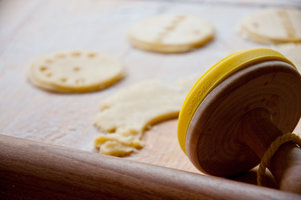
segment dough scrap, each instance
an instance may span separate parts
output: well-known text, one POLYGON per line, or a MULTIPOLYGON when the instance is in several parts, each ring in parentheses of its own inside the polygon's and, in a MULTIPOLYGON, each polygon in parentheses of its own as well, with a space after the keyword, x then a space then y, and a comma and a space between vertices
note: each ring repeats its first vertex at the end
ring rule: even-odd
POLYGON ((201 76, 201 74, 197 75, 194 75, 189 77, 183 78, 180 79, 176 81, 176 85, 181 88, 182 91, 186 93, 188 93, 193 86, 201 76))
POLYGON ((241 26, 241 30, 242 34, 247 36, 250 39, 256 42, 263 43, 274 43, 297 42, 301 42, 301 11, 297 9, 278 9, 272 8, 274 9, 267 9, 259 11, 248 17, 242 21, 241 26))
POLYGON ((292 43, 290 44, 284 44, 275 46, 274 48, 280 52, 284 55, 290 60, 294 63, 300 73, 301 71, 301 44, 296 44, 292 43))
POLYGON ((159 81, 147 81, 139 83, 119 92, 103 101, 100 106, 100 111, 96 117, 95 126, 107 134, 100 134, 94 141, 94 146, 103 154, 117 156, 125 156, 134 152, 143 147, 142 137, 143 131, 144 131, 154 124, 168 119, 177 117, 185 97, 186 97, 188 90, 188 82, 190 81, 192 87, 193 83, 194 83, 190 77, 185 83, 185 87, 180 84, 180 87, 172 87, 162 83, 159 81))
POLYGON ((84 51, 67 51, 63 52, 55 53, 38 58, 32 63, 28 77, 31 83, 36 86, 43 89, 55 92, 69 93, 70 92, 86 92, 104 89, 105 88, 115 83, 125 76, 124 69, 119 62, 105 55, 94 52, 84 51))
POLYGON ((142 20, 134 24, 130 29, 128 33, 128 37, 132 45, 137 48, 148 51, 163 53, 178 53, 190 51, 203 45, 214 38, 214 30, 213 26, 209 23, 199 18, 191 16, 175 15, 159 15, 161 16, 156 16, 142 20))

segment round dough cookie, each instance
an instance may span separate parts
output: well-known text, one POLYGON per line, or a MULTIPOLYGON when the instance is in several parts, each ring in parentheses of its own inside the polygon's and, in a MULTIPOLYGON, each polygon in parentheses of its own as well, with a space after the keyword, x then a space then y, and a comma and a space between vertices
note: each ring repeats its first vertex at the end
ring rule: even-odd
POLYGON ((292 43, 288 44, 284 44, 275 46, 274 48, 280 52, 284 55, 291 61, 295 64, 299 72, 301 72, 301 44, 297 44, 292 43))
POLYGON ((82 51, 72 51, 68 52, 64 52, 56 53, 41 57, 37 59, 32 63, 29 74, 29 79, 34 85, 43 89, 58 92, 85 92, 99 90, 103 89, 113 84, 119 80, 124 76, 124 69, 119 62, 105 55, 94 52, 82 51))
POLYGON ((202 19, 190 16, 174 15, 163 15, 161 16, 157 16, 142 20, 133 25, 130 29, 128 35, 129 40, 134 47, 144 50, 149 51, 164 53, 177 53, 186 52, 194 49, 203 45, 209 41, 213 39, 214 33, 214 29, 212 25, 202 19))
POLYGON ((242 34, 247 36, 250 39, 260 43, 273 43, 296 42, 301 42, 301 11, 296 9, 265 9, 267 10, 262 10, 255 13, 242 21, 241 26, 241 30, 242 34))

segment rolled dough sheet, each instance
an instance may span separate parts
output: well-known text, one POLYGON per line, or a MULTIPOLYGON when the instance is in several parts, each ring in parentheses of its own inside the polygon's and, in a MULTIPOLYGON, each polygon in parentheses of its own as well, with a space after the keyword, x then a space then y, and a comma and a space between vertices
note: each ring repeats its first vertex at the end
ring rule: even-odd
POLYGON ((32 84, 43 89, 58 92, 85 92, 104 89, 118 81, 124 76, 124 69, 119 62, 105 55, 94 52, 84 51, 67 51, 63 52, 55 53, 38 58, 32 63, 28 77, 32 84))
POLYGON ((243 35, 254 41, 261 43, 276 43, 297 42, 301 42, 301 11, 297 9, 279 9, 274 8, 270 9, 267 9, 256 12, 252 15, 248 17, 241 22, 241 31, 243 35))
POLYGON ((99 152, 103 154, 117 156, 125 156, 137 151, 139 149, 143 147, 142 137, 143 131, 144 131, 154 124, 168 119, 177 117, 181 107, 182 103, 188 92, 196 80, 189 77, 189 79, 180 81, 181 83, 176 87, 172 87, 159 81, 147 81, 139 83, 121 91, 103 101, 100 106, 100 111, 96 118, 95 125, 101 130, 107 133, 102 133, 95 139, 94 144, 95 148, 99 149, 99 152), (191 87, 188 87, 190 82, 191 87))
POLYGON ((164 53, 178 53, 190 51, 203 45, 209 41, 214 38, 214 29, 212 25, 204 20, 200 18, 191 16, 175 15, 162 15, 148 18, 140 21, 134 24, 130 29, 128 33, 128 37, 132 45, 137 48, 144 50, 149 51, 164 53))

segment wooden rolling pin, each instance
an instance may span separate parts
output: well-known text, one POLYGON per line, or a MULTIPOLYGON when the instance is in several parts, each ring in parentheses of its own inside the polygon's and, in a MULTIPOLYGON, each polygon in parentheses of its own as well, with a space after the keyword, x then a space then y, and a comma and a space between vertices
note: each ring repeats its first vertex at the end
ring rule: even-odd
POLYGON ((0 135, 0 199, 101 199, 213 199, 211 200, 224 199, 230 200, 239 199, 253 200, 258 199, 270 199, 277 200, 284 199, 288 200, 297 199, 301 199, 300 195, 265 188, 215 177, 210 177, 182 171, 140 163, 123 159, 105 156, 97 153, 93 153, 56 146, 31 141, 8 136, 0 135))

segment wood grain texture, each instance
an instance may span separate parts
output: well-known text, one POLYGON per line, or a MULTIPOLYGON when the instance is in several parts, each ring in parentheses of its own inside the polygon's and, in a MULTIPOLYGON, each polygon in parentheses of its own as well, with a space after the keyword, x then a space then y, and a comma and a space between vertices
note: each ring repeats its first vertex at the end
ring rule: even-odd
POLYGON ((12 137, 0 135, 0 184, 1 188, 0 195, 6 199, 41 199, 41 197, 48 199, 213 199, 226 199, 230 200, 241 199, 253 200, 262 198, 278 200, 279 199, 296 200, 301 198, 301 196, 297 195, 240 183, 219 178, 210 177, 162 167, 140 163, 78 150, 50 145, 12 137))
MULTIPOLYGON (((202 74, 211 66, 224 57, 233 52, 243 49, 268 46, 251 42, 244 39, 237 33, 237 26, 241 18, 247 16, 256 10, 263 9, 262 5, 252 4, 227 5, 227 1, 212 3, 205 1, 185 3, 181 1, 131 1, 127 0, 97 1, 86 1, 82 0, 74 1, 42 1, 36 0, 30 1, 14 0, 14 1, 0 1, 0 128, 0 134, 14 136, 87 151, 93 151, 93 140, 99 132, 93 125, 94 119, 101 101, 117 91, 145 79, 158 79, 173 84, 176 79, 196 74, 202 74), (85 94, 66 95, 49 93, 38 89, 28 83, 26 76, 31 61, 41 55, 68 49, 83 49, 94 50, 108 54, 124 63, 128 75, 123 81, 104 91, 85 94), (201 17, 215 25, 216 29, 216 39, 202 48, 186 54, 167 55, 145 52, 132 48, 126 38, 126 33, 130 25, 140 19, 159 14, 189 14, 201 17)), ((146 146, 143 150, 127 159, 199 173, 192 165, 181 151, 176 139, 176 119, 155 126, 144 134, 146 146)), ((294 132, 301 135, 301 122, 294 132)))
MULTIPOLYGON (((197 168, 212 175, 225 176, 231 176, 248 171, 260 162, 260 160, 271 144, 278 136, 292 131, 300 119, 301 111, 301 83, 300 74, 290 65, 284 62, 276 61, 266 61, 260 63, 254 64, 231 75, 216 86, 206 97, 199 106, 195 113, 187 131, 186 148, 187 154, 197 168)), ((300 169, 301 155, 301 149, 293 145, 289 148, 283 146, 287 153, 276 153, 271 162, 269 168, 275 176, 279 184, 278 188, 297 193, 301 193, 301 186, 299 183, 301 179, 300 169), (282 158, 276 158, 279 154, 282 158), (277 163, 272 161, 277 159, 277 163)), ((280 146, 279 152, 284 151, 280 146)))
MULTIPOLYGON (((289 142, 284 144, 280 146, 266 167, 271 171, 274 176, 277 183, 277 187, 281 190, 301 194, 301 182, 300 184, 301 176, 301 149, 294 144, 289 142)), ((267 151, 267 149, 274 140, 278 137, 284 134, 277 128, 270 118, 270 114, 264 109, 259 109, 252 111, 243 119, 241 124, 240 129, 244 138, 242 142, 246 144, 255 152, 262 158, 263 154, 267 151)), ((264 183, 264 177, 262 177, 263 181, 264 183)))
MULTIPOLYGON (((186 149, 187 154, 199 169, 205 171, 210 174, 222 176, 229 176, 247 171, 259 163, 259 158, 261 158, 271 143, 277 136, 271 132, 272 136, 261 131, 249 131, 245 134, 243 129, 237 129, 237 125, 241 122, 242 118, 250 112, 259 108, 267 110, 273 120, 275 126, 285 133, 292 131, 300 119, 301 111, 301 83, 300 74, 290 65, 286 63, 278 61, 266 61, 249 66, 235 73, 228 77, 220 83, 206 96, 197 109, 190 124, 187 132, 186 149)), ((256 127, 253 122, 252 126, 256 127)))

